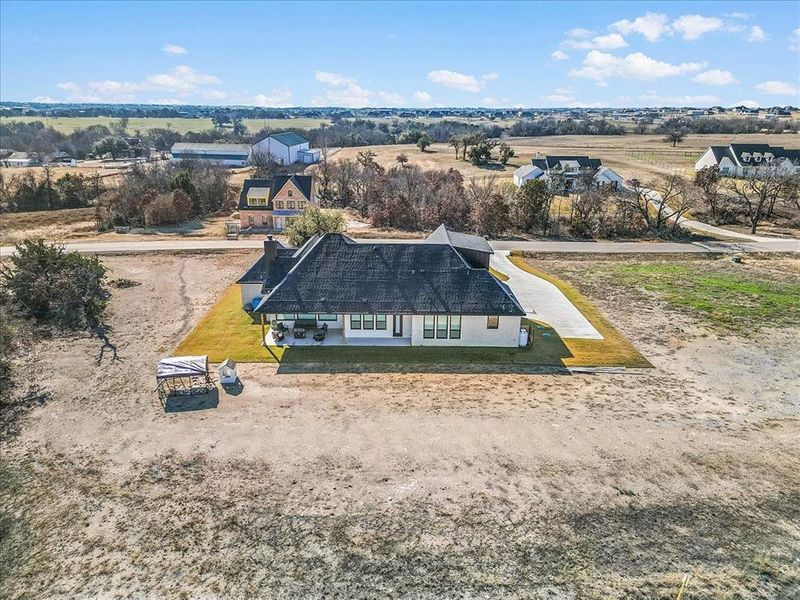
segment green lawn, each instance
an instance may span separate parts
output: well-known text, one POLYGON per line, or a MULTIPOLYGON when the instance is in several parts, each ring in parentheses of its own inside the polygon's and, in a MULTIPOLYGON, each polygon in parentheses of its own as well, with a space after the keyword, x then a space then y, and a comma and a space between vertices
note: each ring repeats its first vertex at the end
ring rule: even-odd
MULTIPOLYGON (((183 134, 192 131, 201 131, 214 128, 211 120, 206 118, 129 118, 128 131, 145 130, 155 128, 165 128, 169 125, 173 129, 183 134)), ((24 122, 41 121, 63 133, 68 134, 77 129, 99 124, 108 126, 113 121, 118 120, 110 117, 72 117, 56 118, 17 116, 13 117, 2 117, 2 121, 17 121, 24 122)), ((300 118, 296 119, 244 119, 243 123, 250 133, 255 133, 265 127, 275 128, 298 129, 316 128, 323 122, 329 123, 327 119, 300 118)))
POLYGON ((608 272, 618 282, 635 286, 655 294, 672 306, 688 312, 708 324, 723 330, 741 333, 767 326, 800 326, 800 283, 797 278, 786 274, 763 270, 756 262, 737 264, 724 260, 712 262, 628 263, 608 265, 608 272))

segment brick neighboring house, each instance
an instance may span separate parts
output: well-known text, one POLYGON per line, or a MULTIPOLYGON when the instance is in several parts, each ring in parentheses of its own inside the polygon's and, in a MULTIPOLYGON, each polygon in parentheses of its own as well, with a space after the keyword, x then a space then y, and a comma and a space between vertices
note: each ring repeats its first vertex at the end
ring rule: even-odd
POLYGON ((240 216, 240 230, 249 230, 258 229, 280 231, 286 228, 292 219, 297 217, 309 206, 319 206, 313 192, 313 177, 309 175, 281 175, 268 179, 246 179, 241 190, 238 208, 240 216))

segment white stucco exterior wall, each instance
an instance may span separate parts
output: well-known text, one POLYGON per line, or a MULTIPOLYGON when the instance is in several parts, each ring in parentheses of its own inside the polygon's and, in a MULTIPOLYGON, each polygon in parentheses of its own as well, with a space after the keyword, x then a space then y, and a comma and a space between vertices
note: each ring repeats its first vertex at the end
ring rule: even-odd
POLYGON ((521 323, 521 317, 503 316, 499 317, 498 329, 487 329, 487 316, 462 316, 461 333, 460 339, 427 339, 423 337, 423 330, 424 318, 420 315, 414 315, 412 321, 412 345, 419 346, 452 346, 495 347, 517 347, 519 342, 519 334, 521 323))
POLYGON ((242 306, 244 307, 253 300, 254 297, 261 295, 262 284, 258 283, 243 283, 239 284, 241 295, 242 302, 242 306))

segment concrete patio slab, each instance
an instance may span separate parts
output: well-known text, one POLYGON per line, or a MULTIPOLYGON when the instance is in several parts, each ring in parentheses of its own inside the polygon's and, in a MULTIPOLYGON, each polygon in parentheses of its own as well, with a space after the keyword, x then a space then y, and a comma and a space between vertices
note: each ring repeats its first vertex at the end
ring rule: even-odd
POLYGON ((509 251, 495 251, 491 258, 491 266, 510 277, 505 283, 511 288, 529 317, 533 319, 543 321, 552 326, 562 338, 593 339, 604 339, 596 329, 572 303, 555 285, 518 268, 508 259, 509 251))

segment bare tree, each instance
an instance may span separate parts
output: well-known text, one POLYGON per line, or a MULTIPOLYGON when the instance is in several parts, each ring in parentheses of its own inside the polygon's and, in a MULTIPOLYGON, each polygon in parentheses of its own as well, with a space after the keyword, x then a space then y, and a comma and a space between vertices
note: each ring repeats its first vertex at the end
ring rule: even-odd
POLYGON ((275 157, 271 152, 258 149, 254 149, 250 157, 250 163, 254 168, 253 177, 260 178, 269 178, 277 174, 284 174, 287 168, 279 161, 275 157))
POLYGON ((449 146, 453 148, 454 148, 456 157, 458 160, 459 154, 459 150, 461 147, 462 143, 460 139, 455 137, 454 137, 449 140, 449 146))
POLYGON ((751 229, 751 234, 755 234, 758 226, 762 219, 768 216, 770 207, 778 200, 783 193, 791 193, 792 177, 781 173, 777 167, 768 166, 756 169, 744 178, 731 180, 727 186, 744 207, 751 229))
POLYGON ((680 221, 694 205, 697 195, 692 193, 685 179, 679 175, 673 174, 659 181, 643 184, 638 180, 630 180, 627 184, 632 193, 625 196, 621 196, 622 200, 634 206, 643 219, 649 230, 659 235, 668 232, 676 232, 680 226, 680 221))

